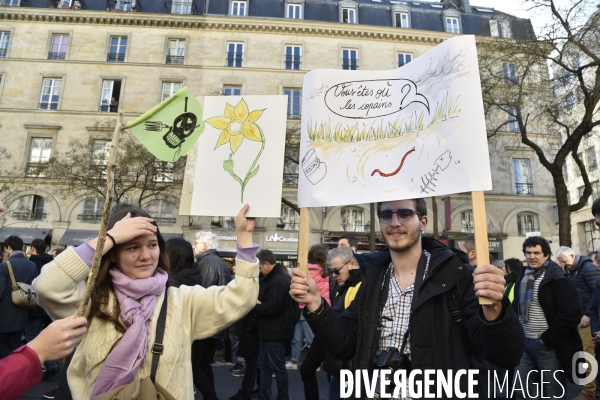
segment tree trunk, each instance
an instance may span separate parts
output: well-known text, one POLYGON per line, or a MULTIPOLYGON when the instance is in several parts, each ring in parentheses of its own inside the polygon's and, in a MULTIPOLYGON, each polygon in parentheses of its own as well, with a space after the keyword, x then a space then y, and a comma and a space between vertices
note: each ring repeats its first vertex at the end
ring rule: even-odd
POLYGON ((432 204, 432 210, 433 216, 432 214, 433 222, 433 235, 434 239, 439 239, 438 215, 438 209, 436 200, 436 196, 431 198, 432 204))
MULTIPOLYGON (((563 178, 562 174, 558 174, 559 176, 554 175, 553 177, 555 189, 555 195, 557 203, 559 228, 559 244, 562 246, 566 246, 571 247, 572 243, 571 236, 571 216, 570 207, 568 203, 568 190, 563 178)), ((579 249, 574 249, 577 254, 579 249)))

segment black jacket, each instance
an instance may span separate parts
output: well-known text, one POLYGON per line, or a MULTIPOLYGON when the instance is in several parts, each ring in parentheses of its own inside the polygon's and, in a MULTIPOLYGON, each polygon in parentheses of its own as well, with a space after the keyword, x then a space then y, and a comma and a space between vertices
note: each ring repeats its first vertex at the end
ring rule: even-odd
MULTIPOLYGON (((410 331, 412 369, 436 369, 449 370, 467 369, 471 367, 473 358, 482 358, 497 366, 508 368, 518 366, 524 349, 524 332, 506 296, 502 301, 503 311, 497 320, 489 322, 484 319, 482 309, 474 292, 472 270, 461 262, 447 246, 433 239, 423 238, 422 245, 431 255, 428 273, 414 297, 411 306, 410 331), (448 292, 460 294, 461 329, 453 320, 446 298, 448 292), (470 348, 465 350, 461 336, 465 332, 470 348)), ((343 359, 354 357, 354 369, 372 369, 372 357, 378 349, 380 312, 387 299, 387 284, 381 289, 386 270, 392 260, 388 249, 368 255, 356 255, 363 273, 362 282, 358 297, 338 320, 330 307, 315 319, 307 319, 311 328, 333 355, 343 359)), ((479 391, 483 393, 484 387, 480 384, 479 391)))
POLYGON ((216 249, 209 249, 195 256, 197 262, 197 266, 201 274, 202 286, 206 288, 216 285, 221 286, 227 285, 232 279, 230 271, 226 264, 218 255, 216 249))
POLYGON ((202 285, 202 279, 200 270, 194 266, 190 267, 182 270, 177 273, 170 276, 170 282, 171 286, 178 287, 182 285, 189 286, 202 285))
POLYGON ((258 316, 254 313, 251 312, 238 322, 238 333, 239 346, 236 354, 238 357, 251 358, 258 358, 259 348, 260 343, 258 335, 258 316))
POLYGON ((579 304, 583 315, 590 316, 597 314, 598 310, 594 310, 594 303, 592 299, 595 289, 595 283, 600 277, 600 269, 594 265, 591 259, 586 256, 579 256, 578 263, 568 270, 568 278, 575 288, 579 296, 579 304))
MULTIPOLYGON (((555 348, 556 355, 563 368, 568 379, 572 381, 572 360, 574 353, 583 350, 582 342, 577 329, 581 318, 581 313, 577 291, 569 281, 564 272, 557 264, 549 259, 549 264, 538 289, 538 301, 544 313, 549 328, 539 337, 547 347, 555 348)), ((520 298, 520 284, 524 276, 520 276, 515 284, 515 295, 513 303, 514 310, 518 313, 520 298)))
POLYGON ((276 266, 265 276, 260 281, 259 293, 258 300, 261 302, 255 306, 253 311, 258 317, 258 335, 261 340, 268 341, 279 342, 291 340, 293 336, 293 320, 292 300, 289 294, 291 281, 282 268, 281 264, 276 264, 276 266))
MULTIPOLYGON (((37 268, 38 276, 43 266, 49 263, 55 259, 51 255, 44 253, 40 254, 30 254, 29 260, 35 264, 37 268)), ((43 318, 47 316, 46 312, 41 306, 37 306, 32 310, 30 310, 29 316, 35 318, 43 318)))
MULTIPOLYGON (((0 333, 5 333, 22 331, 26 328, 28 319, 29 311, 16 307, 12 302, 11 290, 12 284, 6 262, 0 263, 0 333)), ((14 251, 9 258, 15 278, 16 282, 31 284, 34 279, 38 276, 38 271, 36 265, 27 259, 23 253, 14 251)))

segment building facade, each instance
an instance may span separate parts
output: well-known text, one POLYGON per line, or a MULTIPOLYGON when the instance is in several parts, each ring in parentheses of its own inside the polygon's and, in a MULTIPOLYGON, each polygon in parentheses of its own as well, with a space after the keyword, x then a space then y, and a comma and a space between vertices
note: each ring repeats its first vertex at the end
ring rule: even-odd
MULTIPOLYGON (((44 166, 52 157, 67 153, 74 138, 89 146, 90 168, 102 166, 118 112, 123 110, 125 121, 135 118, 185 85, 200 99, 207 95, 288 95, 289 151, 294 152, 301 112, 303 74, 315 68, 380 70, 400 67, 450 37, 462 34, 535 39, 530 22, 486 8, 469 5, 469 1, 418 2, 378 0, 281 0, 207 1, 109 0, 105 3, 86 0, 2 0, 5 7, 0 7, 0 133, 0 156, 5 149, 4 182, 20 182, 2 194, 8 210, 4 212, 0 240, 12 233, 34 237, 44 236, 51 247, 78 244, 97 231, 103 200, 97 196, 68 196, 61 188, 61 179, 45 174, 44 166)), ((522 257, 521 246, 526 234, 534 231, 558 243, 552 183, 531 150, 515 142, 511 124, 489 141, 494 190, 486 194, 489 242, 493 258, 522 257)), ((367 250, 371 217, 368 204, 311 209, 310 242, 334 245, 342 234, 358 235, 362 250, 367 250)), ((235 248, 235 232, 232 218, 179 216, 177 202, 159 196, 142 202, 159 221, 162 232, 192 240, 196 230, 211 230, 219 235, 222 249, 235 248)), ((297 244, 299 215, 283 203, 281 219, 258 219, 256 232, 261 247, 276 250, 281 260, 294 260, 297 244)), ((470 194, 459 194, 437 200, 439 234, 451 245, 474 230, 470 194)), ((284 198, 296 204, 298 164, 288 160, 284 168, 284 198)), ((171 170, 155 178, 171 183, 173 193, 182 193, 181 180, 171 170)), ((425 234, 433 234, 433 203, 428 199, 430 223, 425 234)))

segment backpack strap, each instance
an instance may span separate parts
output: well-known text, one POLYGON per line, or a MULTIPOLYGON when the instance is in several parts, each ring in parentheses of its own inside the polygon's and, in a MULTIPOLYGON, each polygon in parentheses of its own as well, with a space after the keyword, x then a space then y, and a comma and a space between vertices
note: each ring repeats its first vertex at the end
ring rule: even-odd
POLYGON ((5 263, 7 264, 8 270, 10 277, 12 285, 11 287, 11 291, 19 290, 15 279, 14 272, 11 265, 10 261, 6 260, 5 263))
POLYGON ((451 290, 445 292, 445 298, 453 320, 459 330, 463 347, 466 353, 469 358, 471 357, 471 350, 468 336, 466 330, 462 326, 462 316, 460 308, 461 294, 460 281, 453 286, 451 290))
POLYGON ((152 364, 150 377, 153 383, 155 382, 155 378, 158 366, 159 358, 163 353, 164 348, 163 343, 167 310, 168 296, 168 288, 165 288, 165 293, 158 320, 156 330, 155 340, 152 346, 152 351, 153 355, 152 360, 152 364))

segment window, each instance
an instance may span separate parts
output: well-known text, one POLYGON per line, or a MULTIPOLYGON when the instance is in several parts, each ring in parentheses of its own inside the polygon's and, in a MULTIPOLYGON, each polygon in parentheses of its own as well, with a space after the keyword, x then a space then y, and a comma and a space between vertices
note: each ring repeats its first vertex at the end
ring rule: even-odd
POLYGON ((174 14, 187 15, 192 14, 192 1, 194 0, 175 0, 172 4, 172 8, 171 13, 174 14))
POLYGON ((287 9, 286 18, 295 19, 302 19, 302 5, 300 4, 287 4, 287 9))
POLYGON ((45 198, 37 195, 31 195, 22 197, 18 200, 16 211, 13 214, 13 218, 20 220, 42 220, 46 217, 45 208, 45 198))
POLYGON ((287 109, 287 115, 288 119, 300 119, 301 95, 301 89, 283 89, 283 93, 288 96, 287 109))
POLYGON ((507 107, 507 113, 508 127, 510 132, 520 132, 520 130, 516 114, 516 108, 512 106, 508 106, 510 107, 507 107))
POLYGON ((10 41, 10 32, 0 32, 0 58, 6 58, 8 54, 8 50, 10 41))
POLYGON ((52 149, 52 143, 54 141, 50 138, 32 138, 31 140, 25 176, 30 177, 45 177, 47 170, 47 164, 50 158, 52 149))
POLYGON ((595 220, 591 219, 593 220, 586 221, 584 225, 585 239, 588 252, 598 251, 598 242, 599 238, 598 229, 595 224, 595 220))
POLYGON ((51 47, 48 56, 48 60, 66 60, 66 54, 69 42, 69 34, 53 34, 52 37, 51 47))
POLYGON ((227 52, 227 67, 242 67, 243 57, 243 53, 244 43, 228 43, 227 52))
POLYGON ((107 57, 107 61, 112 62, 124 62, 126 53, 128 38, 126 37, 110 36, 110 44, 109 51, 107 57))
POLYGON ((100 223, 102 216, 104 203, 104 199, 97 197, 99 198, 91 198, 84 201, 82 214, 78 214, 78 219, 85 223, 100 223))
POLYGON ((212 217, 211 226, 214 227, 230 229, 234 229, 235 225, 233 217, 212 217))
POLYGON ((121 80, 103 80, 102 86, 102 90, 99 111, 104 112, 117 112, 119 108, 119 104, 121 88, 121 80))
POLYGON ((517 195, 525 195, 529 196, 533 195, 532 186, 532 179, 529 159, 522 159, 516 158, 512 160, 513 162, 513 169, 517 195))
POLYGON ((600 181, 595 181, 591 183, 592 187, 592 197, 591 201, 593 202, 594 201, 600 197, 600 181))
POLYGON ((154 161, 154 182, 174 182, 175 163, 171 162, 162 161, 158 159, 154 161))
POLYGON ((167 201, 163 200, 156 200, 149 203, 147 207, 149 213, 154 220, 158 225, 173 225, 176 221, 175 210, 175 206, 171 203, 167 201))
POLYGON ((288 206, 282 203, 281 210, 281 216, 277 225, 277 229, 288 230, 299 230, 299 214, 295 210, 288 206))
POLYGON ((0 5, 9 6, 19 6, 20 0, 0 0, 0 5))
POLYGON ((72 1, 70 0, 60 0, 60 4, 61 8, 71 8, 71 5, 72 1))
POLYGON ((412 61, 412 56, 411 54, 403 53, 398 53, 397 57, 398 59, 398 67, 402 67, 403 66, 411 61, 412 61))
POLYGON ((567 166, 566 162, 564 163, 563 164, 563 175, 565 182, 568 181, 569 178, 567 166))
MULTIPOLYGON (((573 161, 575 174, 576 177, 581 177, 581 171, 579 167, 575 161, 573 161)), ((577 154, 579 159, 583 162, 584 162, 583 153, 579 152, 577 154)))
POLYGON ((235 95, 233 96, 241 95, 242 90, 241 86, 237 86, 227 85, 228 86, 223 86, 223 94, 226 95, 235 95))
POLYGON ((490 32, 492 37, 510 38, 511 36, 510 21, 506 20, 500 20, 502 21, 494 20, 490 20, 490 32))
POLYGON ((474 225, 473 214, 472 210, 468 210, 470 211, 461 212, 461 232, 468 233, 473 233, 474 231, 474 225))
POLYGON ((111 141, 107 140, 100 139, 96 140, 93 140, 92 145, 90 161, 90 166, 89 175, 91 179, 106 179, 106 173, 108 161, 108 156, 110 148, 111 141))
POLYGON ((357 70, 358 68, 358 52, 357 50, 349 49, 343 49, 342 52, 342 68, 346 70, 357 70))
POLYGON ((344 207, 341 211, 341 215, 342 221, 341 226, 341 230, 345 232, 364 232, 364 212, 361 208, 353 207, 344 207))
POLYGON ((186 42, 184 39, 169 39, 167 51, 167 55, 166 64, 176 64, 183 65, 184 61, 186 42))
POLYGON ((183 87, 182 83, 178 82, 163 82, 162 87, 161 98, 161 102, 165 100, 171 96, 183 87))
POLYGON ((342 8, 342 22, 344 23, 355 24, 357 23, 356 18, 356 9, 352 8, 342 8))
POLYGON ((447 17, 445 18, 446 24, 446 32, 453 33, 460 33, 459 23, 459 19, 456 17, 447 17))
POLYGON ((116 0, 116 9, 120 11, 131 12, 135 7, 135 0, 116 0))
POLYGON ((595 149, 596 148, 592 147, 585 150, 586 157, 587 167, 590 172, 598 170, 597 169, 597 163, 595 149))
POLYGON ((56 110, 58 107, 59 98, 61 90, 62 79, 49 78, 45 78, 43 81, 42 91, 39 105, 38 109, 43 110, 56 110))
POLYGON ((231 15, 234 16, 245 16, 246 14, 246 1, 232 1, 231 4, 231 15))
POLYGON ((515 68, 515 64, 511 63, 502 63, 503 74, 504 78, 504 84, 507 85, 513 85, 517 84, 516 72, 515 68))
POLYGON ((395 27, 404 28, 409 28, 409 16, 408 12, 395 12, 394 15, 394 19, 395 27))
POLYGON ((521 213, 517 215, 517 220, 519 235, 524 236, 530 232, 540 232, 538 215, 533 213, 521 213))
POLYGON ((290 45, 285 47, 285 69, 292 70, 299 70, 301 61, 301 46, 296 46, 290 45))

